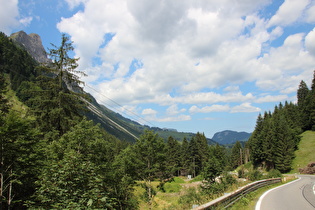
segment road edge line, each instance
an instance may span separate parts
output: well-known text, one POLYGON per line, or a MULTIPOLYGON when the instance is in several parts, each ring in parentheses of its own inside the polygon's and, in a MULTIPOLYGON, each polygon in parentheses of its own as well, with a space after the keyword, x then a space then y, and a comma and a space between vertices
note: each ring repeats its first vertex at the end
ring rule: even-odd
POLYGON ((260 197, 257 203, 256 202, 255 210, 260 210, 261 203, 264 197, 270 192, 279 188, 283 187, 287 185, 295 182, 300 180, 301 178, 300 176, 298 179, 290 182, 283 185, 281 185, 277 187, 270 189, 267 191, 261 196, 260 197))

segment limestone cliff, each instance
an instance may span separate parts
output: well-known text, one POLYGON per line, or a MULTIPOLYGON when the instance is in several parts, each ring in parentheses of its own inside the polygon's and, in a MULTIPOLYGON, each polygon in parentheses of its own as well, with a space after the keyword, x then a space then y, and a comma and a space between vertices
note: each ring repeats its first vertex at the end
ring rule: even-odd
POLYGON ((20 45, 24 47, 27 51, 37 62, 42 63, 46 63, 50 61, 50 59, 48 59, 47 54, 42 44, 42 42, 40 37, 38 34, 32 33, 28 35, 23 31, 21 31, 11 34, 10 38, 14 41, 18 43, 20 45))

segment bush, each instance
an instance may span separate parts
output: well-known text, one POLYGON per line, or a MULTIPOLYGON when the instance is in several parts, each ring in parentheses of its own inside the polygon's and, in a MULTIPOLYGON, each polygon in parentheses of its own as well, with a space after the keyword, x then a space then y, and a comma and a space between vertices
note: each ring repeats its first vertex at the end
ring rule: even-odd
POLYGON ((199 175, 197 176, 190 181, 188 182, 190 183, 199 181, 203 181, 204 179, 205 178, 201 175, 199 175))
POLYGON ((223 177, 222 182, 226 184, 227 185, 232 185, 236 183, 237 183, 237 181, 231 174, 227 173, 225 173, 223 177))
POLYGON ((201 195, 197 192, 196 188, 192 187, 190 188, 188 188, 186 194, 185 194, 179 198, 179 204, 181 204, 187 207, 191 207, 194 204, 201 204, 202 200, 201 195))
POLYGON ((181 189, 182 188, 180 184, 172 182, 173 183, 165 183, 164 186, 164 192, 168 193, 172 193, 179 192, 181 189))
POLYGON ((250 172, 248 172, 247 177, 249 180, 254 181, 259 180, 263 178, 263 174, 259 171, 258 170, 254 170, 250 172))
POLYGON ((245 178, 245 171, 243 167, 242 167, 237 171, 238 173, 238 177, 241 178, 245 178))
POLYGON ((282 177, 282 175, 280 171, 276 169, 272 169, 268 172, 267 177, 268 178, 275 178, 282 177))
POLYGON ((174 177, 174 181, 172 182, 179 183, 185 183, 185 181, 179 177, 174 177))

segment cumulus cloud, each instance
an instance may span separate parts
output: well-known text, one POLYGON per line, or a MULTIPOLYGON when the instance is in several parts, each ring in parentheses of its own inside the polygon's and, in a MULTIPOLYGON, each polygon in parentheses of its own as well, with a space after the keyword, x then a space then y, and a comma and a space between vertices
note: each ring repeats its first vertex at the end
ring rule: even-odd
POLYGON ((306 18, 307 22, 311 23, 315 23, 315 4, 313 1, 312 4, 307 10, 306 13, 306 18))
POLYGON ((298 20, 302 15, 303 12, 306 8, 310 1, 308 0, 285 0, 285 1, 280 7, 276 14, 271 18, 269 22, 269 26, 280 25, 286 26, 291 24, 298 20))
POLYGON ((244 112, 260 112, 261 110, 260 108, 252 106, 251 103, 243 103, 240 105, 236 106, 231 109, 231 113, 244 112))
POLYGON ((310 32, 309 32, 305 38, 305 42, 306 48, 310 53, 311 54, 314 56, 315 56, 315 28, 310 32))
POLYGON ((157 118, 152 120, 159 122, 174 122, 183 121, 187 121, 191 120, 191 116, 189 115, 177 115, 179 116, 174 116, 162 118, 157 118))
POLYGON ((154 116, 156 120, 168 120, 189 119, 188 115, 181 115, 187 110, 178 108, 183 104, 201 104, 205 107, 191 106, 189 112, 210 112, 228 107, 216 104, 233 102, 242 103, 237 107, 230 108, 230 112, 238 112, 244 110, 256 111, 260 108, 253 107, 250 103, 254 102, 261 103, 282 98, 287 94, 294 92, 300 80, 310 75, 315 63, 313 55, 314 51, 313 40, 314 32, 294 34, 285 38, 284 42, 273 48, 270 44, 283 36, 285 27, 299 20, 311 21, 312 17, 310 12, 313 7, 308 0, 286 0, 269 20, 259 14, 258 10, 269 4, 270 0, 261 0, 257 1, 245 0, 230 1, 226 0, 214 1, 192 0, 176 1, 118 0, 114 1, 106 0, 67 0, 69 7, 73 8, 81 4, 85 6, 83 11, 79 11, 69 18, 63 18, 57 26, 60 31, 68 33, 75 44, 75 55, 81 58, 79 62, 81 70, 86 70, 89 75, 85 80, 101 93, 96 98, 102 102, 110 98, 120 103, 136 105, 142 103, 152 103, 168 107, 166 111, 167 117, 162 119, 156 119, 157 110, 143 110, 142 114, 154 116), (253 83, 255 87, 264 91, 278 91, 278 96, 259 97, 249 91, 242 93, 241 85, 245 83, 253 83), (225 87, 222 93, 215 92, 225 87), (141 65, 133 65, 136 61, 141 65))
POLYGON ((142 115, 154 115, 154 117, 157 113, 157 111, 150 108, 146 109, 145 108, 142 112, 142 115))
POLYGON ((4 32, 4 33, 9 35, 11 32, 12 28, 17 26, 19 25, 18 16, 19 18, 18 4, 18 0, 9 0, 11 1, 5 0, 0 0, 1 7, 0 8, 0 31, 4 32))
POLYGON ((174 104, 170 106, 166 109, 167 114, 170 115, 177 115, 177 114, 185 112, 186 110, 185 108, 179 109, 177 104, 174 104))
POLYGON ((80 5, 81 4, 83 4, 87 2, 89 0, 65 0, 67 3, 70 9, 72 9, 80 5))
POLYGON ((19 23, 23 25, 24 26, 26 26, 30 24, 33 19, 33 17, 25 17, 27 18, 23 18, 19 20, 19 23))
POLYGON ((230 107, 227 105, 217 105, 207 106, 201 107, 201 108, 196 106, 195 104, 194 106, 192 106, 189 110, 190 113, 202 113, 219 112, 226 112, 230 110, 230 107))
POLYGON ((256 104, 257 103, 261 103, 272 102, 276 102, 283 101, 288 99, 288 96, 286 95, 278 95, 274 96, 270 95, 265 95, 267 96, 263 96, 258 98, 254 100, 256 104))

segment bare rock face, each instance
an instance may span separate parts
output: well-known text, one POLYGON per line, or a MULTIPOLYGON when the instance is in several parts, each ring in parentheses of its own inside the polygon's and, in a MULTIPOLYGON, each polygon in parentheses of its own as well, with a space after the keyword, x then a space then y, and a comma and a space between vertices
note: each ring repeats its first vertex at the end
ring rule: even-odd
POLYGON ((300 173, 305 174, 315 174, 315 162, 313 162, 309 163, 305 168, 300 168, 299 171, 300 173))
POLYGON ((28 35, 23 31, 21 31, 11 34, 10 38, 14 41, 16 42, 26 49, 27 51, 37 62, 42 63, 46 63, 50 62, 50 59, 48 59, 47 54, 42 44, 42 42, 40 37, 38 34, 32 33, 28 35))

